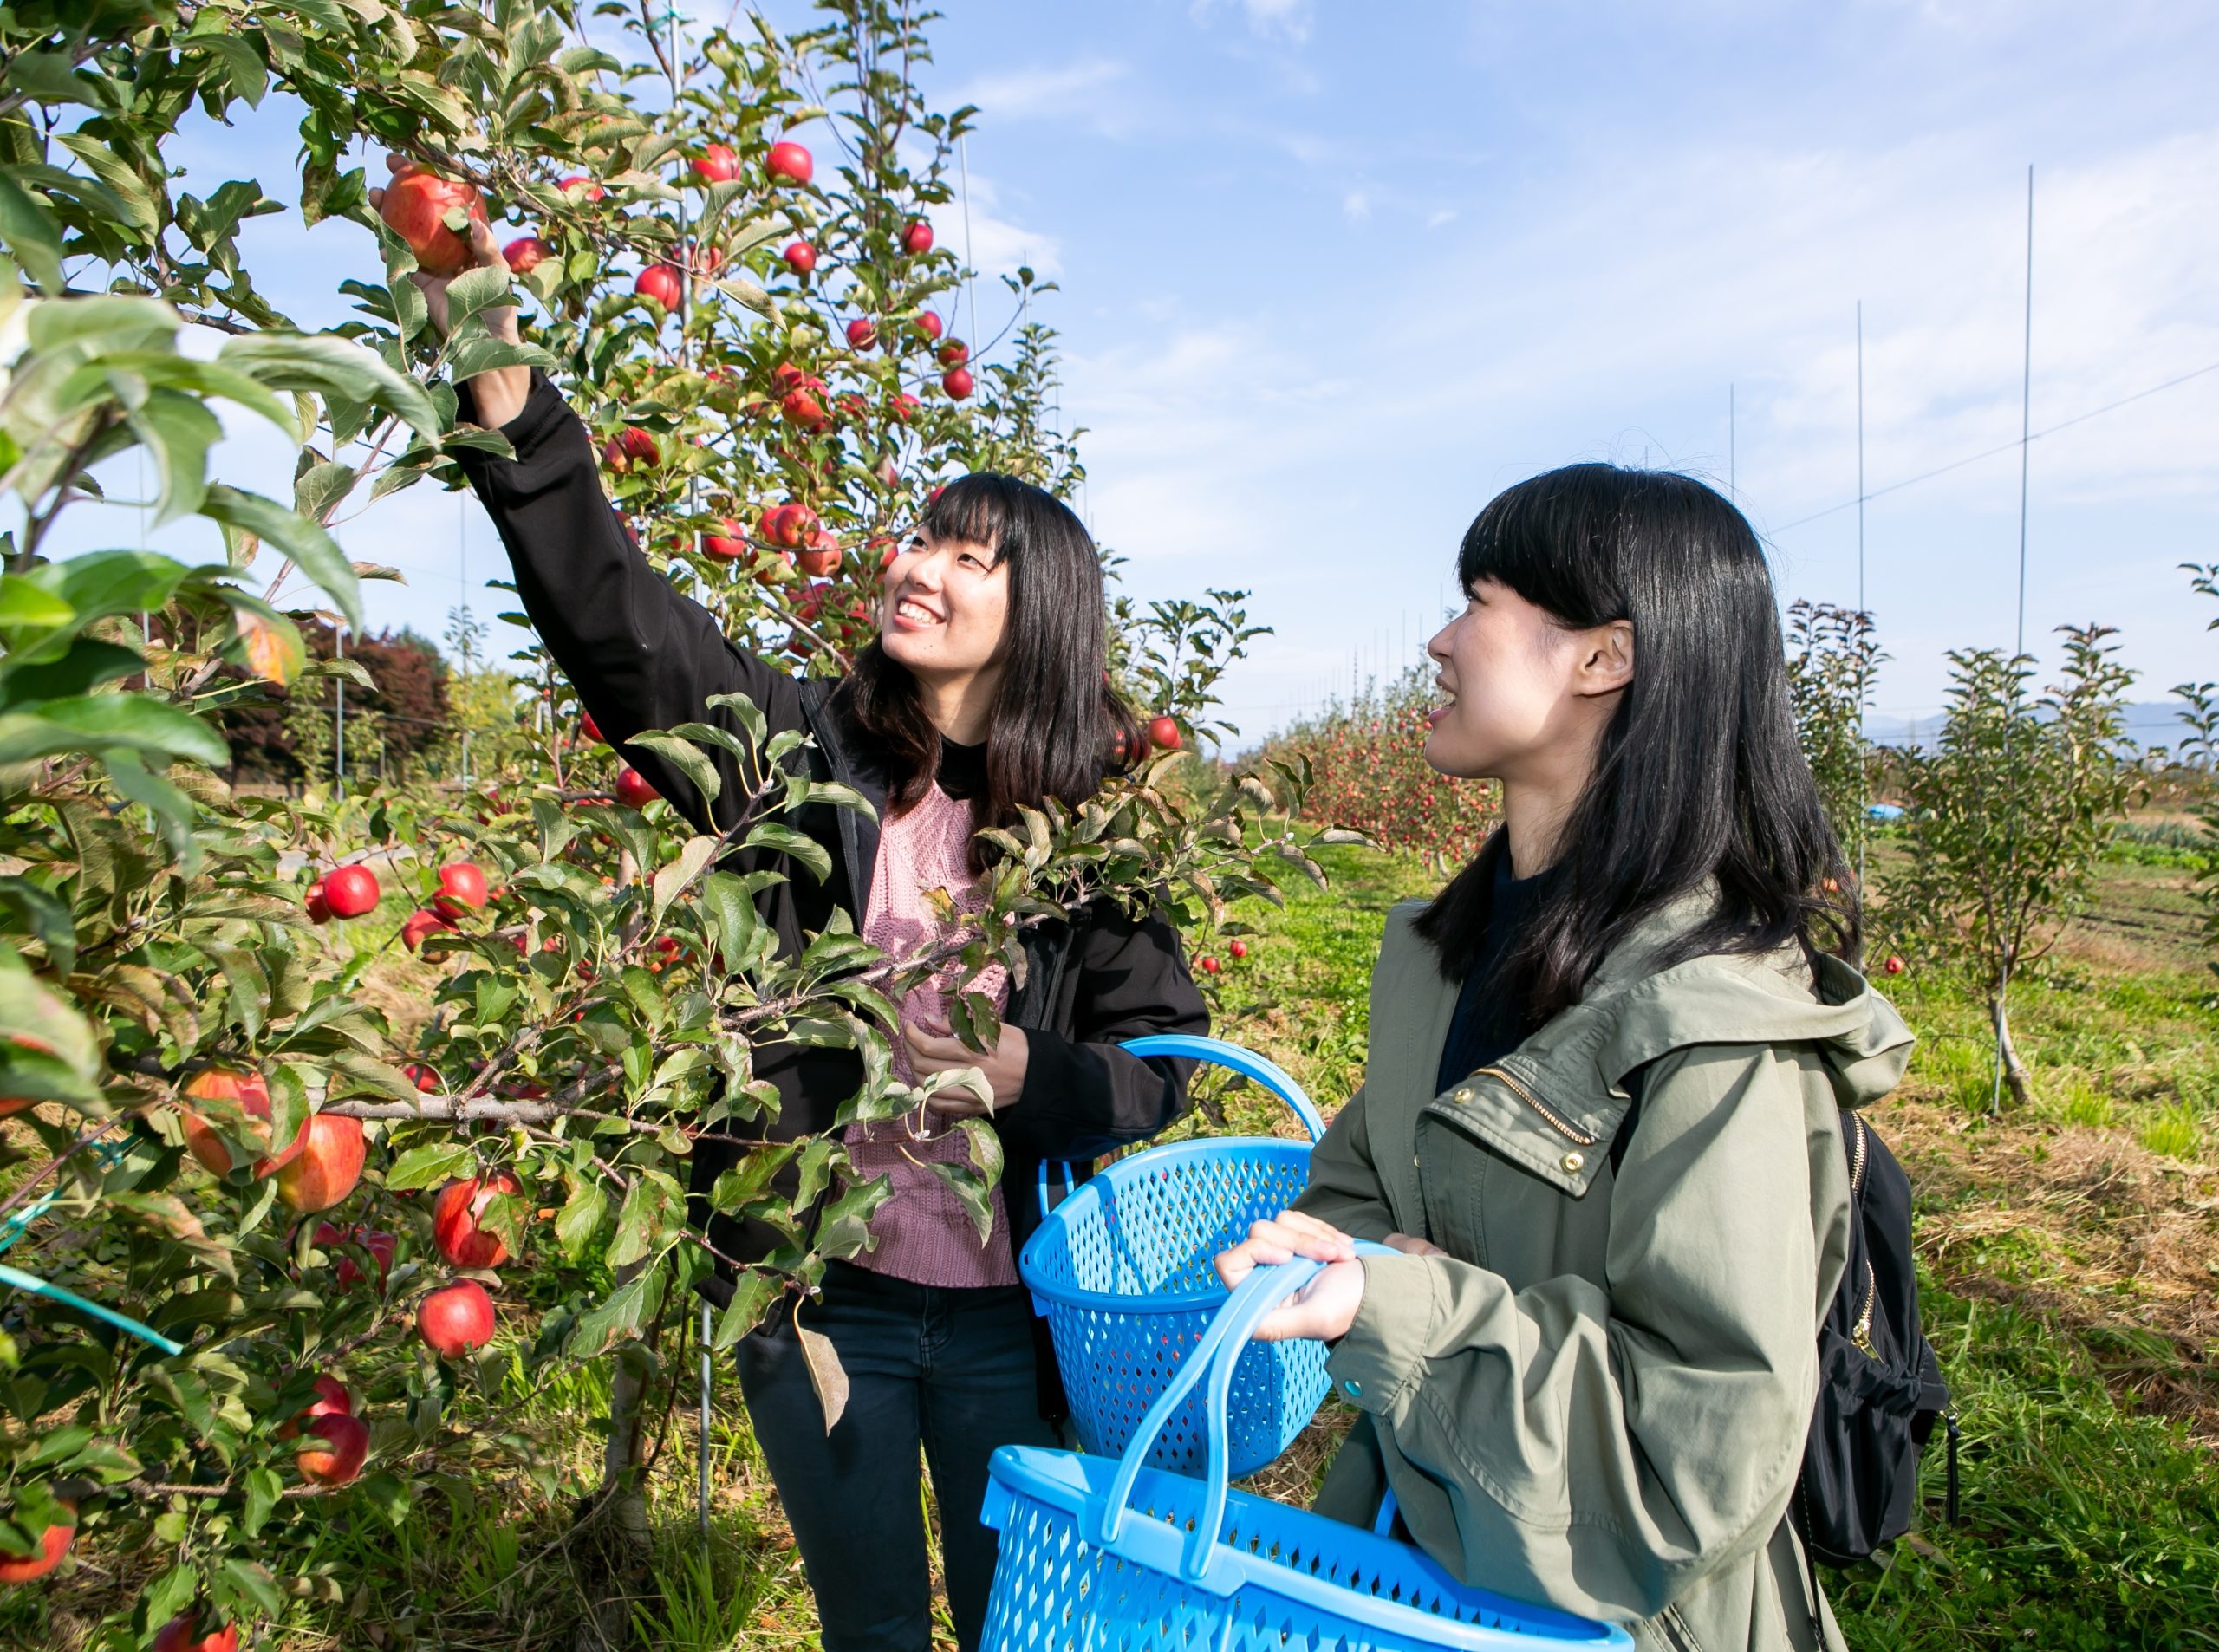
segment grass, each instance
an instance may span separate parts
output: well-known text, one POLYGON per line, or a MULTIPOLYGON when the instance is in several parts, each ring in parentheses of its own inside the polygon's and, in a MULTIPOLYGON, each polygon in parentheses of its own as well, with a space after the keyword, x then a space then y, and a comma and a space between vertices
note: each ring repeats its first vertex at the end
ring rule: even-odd
MULTIPOLYGON (((1885 985, 1922 1038, 1903 1087, 1870 1115, 1910 1169, 1919 1200, 1925 1314, 1964 1419, 1964 1519, 1941 1525, 1942 1451, 1929 1451, 1923 1480, 1926 1516, 1890 1562, 1830 1577, 1829 1593, 1859 1649, 2219 1648, 2219 1382, 2210 1376, 2219 1350, 2219 1020, 2183 868, 2118 861, 2105 867, 2096 909, 2047 973, 2014 992, 2014 1025, 2034 1076, 2035 1105, 1989 1118, 1993 1076, 1981 1010, 1948 983, 1906 974, 1885 985)), ((515 1429, 539 1442, 537 1472, 488 1485, 443 1480, 397 1525, 355 1504, 332 1519, 289 1623, 264 1643, 297 1652, 428 1648, 542 1652, 622 1641, 683 1652, 815 1646, 813 1606, 727 1363, 719 1369, 710 1438, 713 1487, 706 1538, 694 1508, 694 1354, 687 1347, 649 1490, 650 1552, 623 1562, 573 1524, 576 1502, 596 1482, 608 1372, 584 1369, 530 1386, 504 1360, 488 1368, 515 1429)), ((1285 909, 1243 908, 1252 953, 1219 979, 1219 1031, 1272 1056, 1329 1110, 1361 1081, 1370 970, 1388 906, 1433 886, 1415 860, 1337 849, 1330 893, 1295 886, 1285 909)), ((0 1597, 0 1643, 75 1652, 118 1584, 82 1566, 32 1605, 0 1597)), ((1331 1404, 1295 1448, 1255 1482, 1273 1496, 1306 1499, 1348 1419, 1331 1404)), ((1292 1119, 1254 1085, 1213 1082, 1203 1093, 1233 1129, 1298 1133, 1292 1119)), ((407 997, 414 959, 393 959, 394 998, 407 997)), ((146 1572, 127 1558, 116 1567, 127 1584, 146 1572)))

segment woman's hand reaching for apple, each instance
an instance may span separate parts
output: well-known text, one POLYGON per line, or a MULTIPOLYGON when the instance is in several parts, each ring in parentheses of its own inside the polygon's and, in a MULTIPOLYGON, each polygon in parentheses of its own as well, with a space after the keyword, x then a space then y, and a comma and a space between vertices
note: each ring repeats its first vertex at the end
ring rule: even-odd
MULTIPOLYGON (((480 425, 497 429, 521 413, 530 392, 530 368, 518 366, 488 370, 468 380, 480 425)), ((507 268, 491 226, 482 216, 472 212, 467 222, 468 263, 465 268, 507 268)), ((450 314, 447 290, 452 276, 433 274, 420 269, 407 276, 424 294, 431 325, 444 335, 448 329, 450 314)), ((388 154, 385 161, 392 176, 387 187, 369 190, 368 201, 374 209, 384 211, 387 192, 412 176, 428 175, 428 169, 400 156, 388 154)), ((480 312, 491 337, 511 342, 519 341, 517 308, 505 305, 480 312)))

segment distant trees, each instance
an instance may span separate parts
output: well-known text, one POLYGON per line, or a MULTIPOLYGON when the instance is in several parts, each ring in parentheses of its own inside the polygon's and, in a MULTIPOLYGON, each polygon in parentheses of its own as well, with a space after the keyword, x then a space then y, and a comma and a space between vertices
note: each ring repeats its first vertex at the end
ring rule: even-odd
MULTIPOLYGON (((274 691, 235 703, 220 714, 223 731, 231 749, 232 778, 294 786, 329 777, 332 771, 335 699, 344 693, 344 722, 355 724, 347 738, 349 772, 372 772, 381 764, 395 777, 415 771, 428 761, 444 761, 453 735, 449 669, 435 643, 405 627, 348 641, 344 657, 361 668, 362 678, 308 677, 288 693, 274 691)), ((329 625, 309 621, 300 628, 309 654, 316 660, 331 660, 338 652, 335 634, 329 625)), ((244 684, 247 674, 235 667, 229 670, 244 684)))

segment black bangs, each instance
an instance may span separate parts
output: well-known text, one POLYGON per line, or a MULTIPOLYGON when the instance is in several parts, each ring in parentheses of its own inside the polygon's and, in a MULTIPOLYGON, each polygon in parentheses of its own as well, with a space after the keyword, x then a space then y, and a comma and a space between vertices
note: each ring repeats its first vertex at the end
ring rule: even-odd
POLYGON ((1645 480, 1690 485, 1687 478, 1621 470, 1605 464, 1568 465, 1507 490, 1488 504, 1467 529, 1459 549, 1459 587, 1467 594, 1480 579, 1495 580, 1574 628, 1606 624, 1629 617, 1625 594, 1618 587, 1612 540, 1624 531, 1623 513, 1637 507, 1645 480))
POLYGON ((1010 543, 1011 522, 1038 506, 1025 495, 1038 491, 1012 477, 991 472, 971 472, 941 486, 919 522, 919 530, 930 538, 980 544, 993 551, 998 562, 1019 547, 1010 543))

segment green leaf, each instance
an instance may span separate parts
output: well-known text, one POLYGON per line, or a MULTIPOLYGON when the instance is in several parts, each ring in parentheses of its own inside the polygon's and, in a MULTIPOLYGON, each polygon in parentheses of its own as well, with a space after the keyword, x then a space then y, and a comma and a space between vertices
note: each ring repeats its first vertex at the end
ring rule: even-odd
MULTIPOLYGON (((109 780, 126 798, 150 809, 168 849, 185 876, 193 876, 201 865, 201 849, 192 830, 198 812, 192 800, 169 781, 151 772, 133 752, 113 749, 106 754, 105 764, 109 780)), ((249 1028, 250 1037, 259 1034, 258 1016, 249 1028)), ((260 998, 266 1005, 267 985, 266 979, 262 980, 260 998)), ((252 972, 259 978, 258 965, 252 972)))
POLYGON ((557 371, 562 364, 548 351, 537 346, 489 338, 474 338, 457 346, 452 354, 448 368, 455 382, 463 382, 486 372, 517 366, 537 367, 548 372, 557 371))
POLYGON ((251 1604, 259 1616, 274 1619, 282 1616, 286 1608, 286 1596, 270 1572, 262 1565, 237 1558, 225 1558, 220 1564, 220 1575, 241 1599, 251 1604))
POLYGON ((621 1267, 640 1260, 667 1246, 684 1220, 685 1194, 674 1180, 661 1172, 644 1171, 636 1176, 618 1213, 615 1239, 605 1259, 609 1266, 621 1267))
POLYGON ((953 1193, 975 1227, 982 1247, 989 1241, 992 1228, 992 1185, 967 1166, 936 1161, 927 1162, 927 1169, 953 1193))
POLYGON ((765 822, 751 829, 744 846, 780 851, 810 869, 820 881, 829 879, 832 869, 830 854, 817 841, 794 829, 775 822, 765 822))
POLYGON ((0 172, 0 237, 35 284, 49 296, 59 296, 65 286, 61 265, 62 246, 59 227, 45 208, 12 179, 0 172))
POLYGON ((697 836, 688 839, 677 857, 657 870, 653 879, 653 907, 649 929, 660 932, 667 909, 719 850, 719 840, 713 836, 697 836))
POLYGON ((775 1274, 751 1269, 740 1274, 734 1285, 733 1294, 717 1320, 711 1345, 713 1351, 726 1350, 762 1322, 782 1294, 783 1284, 775 1274))
POLYGON ((353 402, 375 402, 397 414, 426 440, 437 441, 441 423, 431 398, 420 383, 399 373, 372 351, 334 335, 300 335, 272 329, 231 337, 218 353, 218 361, 243 369, 274 389, 304 390, 337 395, 353 402))
MULTIPOLYGON (((513 302, 509 270, 504 267, 472 267, 452 277, 447 286, 450 335, 459 331, 464 322, 485 309, 513 302)), ((458 368, 454 369, 457 378, 472 376, 458 368)))
POLYGON ((467 1142, 429 1142, 405 1151, 387 1172, 385 1183, 389 1191, 399 1192, 424 1187, 468 1175, 474 1163, 473 1151, 467 1142))
POLYGON ((295 511, 311 522, 321 523, 330 510, 348 495, 354 486, 358 474, 355 467, 329 460, 316 462, 296 478, 295 511))
POLYGON ((229 749, 223 738, 201 720, 144 693, 121 693, 83 696, 47 703, 37 716, 15 712, 0 713, 0 765, 70 751, 117 746, 197 762, 215 769, 229 761, 229 749))
POLYGON ((564 1350, 569 1357, 576 1360, 592 1359, 604 1354, 621 1342, 638 1337, 647 1314, 651 1311, 650 1290, 660 1298, 661 1276, 660 1271, 647 1270, 617 1287, 606 1299, 578 1317, 564 1350))
POLYGON ((196 397, 177 391, 155 387, 148 392, 145 403, 127 414, 128 426, 153 458, 158 475, 158 497, 151 526, 158 527, 198 511, 206 492, 206 451, 224 435, 220 421, 196 397))
POLYGON ((249 1470, 244 1478, 246 1498, 242 1524, 244 1534, 251 1538, 257 1535, 279 1502, 283 1489, 283 1481, 276 1471, 267 1467, 249 1470))
POLYGON ((597 1181, 580 1180, 574 1187, 555 1223, 556 1235, 566 1256, 574 1262, 582 1259, 607 1212, 607 1195, 597 1181))
POLYGON ((823 1209, 812 1245, 823 1256, 843 1259, 859 1254, 870 1247, 869 1225, 871 1216, 893 1195, 890 1177, 882 1175, 847 1187, 823 1209))
POLYGON ((80 625, 103 617, 161 610, 192 572, 183 564, 159 553, 129 550, 111 550, 84 554, 35 570, 29 578, 69 604, 80 625))
POLYGON ((133 648, 78 636, 58 660, 18 663, 14 658, 0 659, 0 710, 19 709, 32 710, 49 700, 80 697, 143 669, 144 658, 133 648))
POLYGON ((11 631, 29 628, 49 628, 69 624, 75 616, 75 610, 65 601, 24 576, 10 574, 0 576, 0 628, 11 631))
POLYGON ((705 703, 709 709, 727 711, 739 721, 754 746, 760 747, 767 738, 767 723, 763 713, 749 695, 736 693, 707 696, 705 703))
POLYGON ((200 513, 225 524, 255 534, 277 547, 334 600, 350 627, 360 631, 362 622, 359 582, 351 562, 323 528, 277 502, 220 483, 209 487, 200 513))
POLYGON ((721 780, 706 755, 691 743, 671 733, 654 730, 630 736, 623 745, 652 752, 671 764, 694 786, 705 803, 714 801, 721 789, 721 780))
POLYGON ((724 969, 728 972, 739 969, 751 951, 760 924, 759 915, 742 879, 730 873, 715 872, 705 878, 699 901, 710 918, 724 969))

